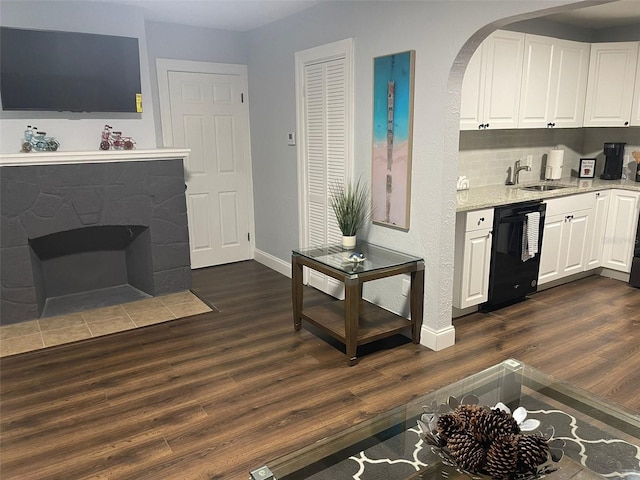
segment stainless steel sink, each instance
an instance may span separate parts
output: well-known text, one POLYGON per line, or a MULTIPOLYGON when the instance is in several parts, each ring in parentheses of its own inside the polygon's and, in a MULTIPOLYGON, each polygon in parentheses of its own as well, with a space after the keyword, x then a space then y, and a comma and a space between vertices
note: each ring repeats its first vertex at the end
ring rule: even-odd
POLYGON ((533 191, 549 191, 553 190, 567 188, 571 187, 567 185, 549 184, 539 184, 537 185, 530 185, 518 187, 519 189, 533 191))

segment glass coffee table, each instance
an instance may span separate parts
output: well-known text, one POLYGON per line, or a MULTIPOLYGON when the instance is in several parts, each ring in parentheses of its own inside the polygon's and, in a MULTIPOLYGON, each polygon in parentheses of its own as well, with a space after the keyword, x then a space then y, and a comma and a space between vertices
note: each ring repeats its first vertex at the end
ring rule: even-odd
POLYGON ((446 403, 451 396, 461 399, 468 394, 478 396, 481 405, 493 406, 499 402, 506 404, 513 412, 519 405, 527 409, 527 418, 541 421, 540 430, 565 442, 563 459, 556 464, 560 469, 546 476, 551 480, 605 478, 630 480, 640 478, 640 415, 605 401, 587 392, 555 379, 514 359, 509 359, 499 364, 345 430, 273 461, 250 472, 250 480, 340 480, 345 479, 374 480, 413 480, 418 479, 469 478, 443 463, 420 438, 417 421, 424 412, 423 406, 446 403))
POLYGON ((350 366, 356 363, 356 347, 406 331, 410 332, 413 343, 419 344, 423 313, 424 281, 424 259, 363 242, 358 242, 354 249, 346 250, 340 246, 327 246, 292 250, 292 289, 294 330, 300 330, 303 319, 345 345, 347 362, 350 366), (400 274, 409 274, 411 279, 409 295, 411 320, 404 318, 362 299, 363 283, 400 274), (307 267, 336 279, 344 284, 345 298, 305 308, 303 298, 303 267, 307 267), (355 253, 356 259, 350 259, 355 253))

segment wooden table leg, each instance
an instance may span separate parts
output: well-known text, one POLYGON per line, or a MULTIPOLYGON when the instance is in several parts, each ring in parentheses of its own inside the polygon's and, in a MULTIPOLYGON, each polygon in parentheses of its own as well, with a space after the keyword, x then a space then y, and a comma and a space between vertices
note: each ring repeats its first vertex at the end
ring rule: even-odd
POLYGON ((298 262, 298 258, 296 255, 292 255, 292 298, 293 314, 294 330, 298 332, 301 328, 301 317, 303 302, 303 265, 298 262))
POLYGON ((361 291, 360 283, 357 277, 353 278, 346 277, 345 282, 345 345, 348 365, 351 366, 356 363, 359 311, 360 309, 361 291))
POLYGON ((418 261, 418 270, 411 273, 410 302, 410 306, 412 326, 412 340, 414 344, 418 344, 420 341, 420 337, 423 320, 424 290, 424 261, 418 261))

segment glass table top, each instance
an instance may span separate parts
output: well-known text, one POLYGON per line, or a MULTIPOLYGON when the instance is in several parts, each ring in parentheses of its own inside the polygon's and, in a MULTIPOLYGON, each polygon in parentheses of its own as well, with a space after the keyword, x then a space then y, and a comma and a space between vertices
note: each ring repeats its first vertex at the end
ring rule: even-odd
POLYGON ((353 249, 346 249, 339 245, 334 245, 319 247, 301 248, 292 250, 293 255, 299 255, 319 262, 323 264, 346 273, 363 273, 386 268, 395 267, 416 262, 422 260, 422 258, 398 252, 382 247, 377 246, 364 242, 358 242, 353 249), (355 254, 358 258, 355 262, 350 257, 355 254))
POLYGON ((478 397, 481 405, 492 407, 501 401, 513 411, 520 405, 527 409, 527 418, 540 421, 539 429, 549 437, 561 439, 565 442, 564 455, 557 472, 548 475, 549 480, 569 478, 578 479, 607 478, 624 480, 640 478, 640 415, 608 402, 587 392, 560 381, 514 359, 509 359, 499 364, 368 420, 269 463, 262 470, 265 480, 329 480, 357 478, 361 480, 400 479, 443 479, 444 469, 449 468, 448 476, 454 478, 460 473, 441 464, 440 459, 420 437, 416 422, 426 410, 422 407, 445 403, 451 396, 461 399, 470 393, 478 397))

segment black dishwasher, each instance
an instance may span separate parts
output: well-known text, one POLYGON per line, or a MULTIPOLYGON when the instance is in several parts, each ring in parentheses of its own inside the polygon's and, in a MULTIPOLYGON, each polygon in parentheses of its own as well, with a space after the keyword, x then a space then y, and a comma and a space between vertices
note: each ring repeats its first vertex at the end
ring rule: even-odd
POLYGON ((528 294, 536 291, 540 262, 540 256, 546 208, 546 204, 541 201, 529 201, 496 208, 494 214, 493 235, 490 265, 488 301, 480 306, 480 310, 486 312, 520 301, 528 294))

